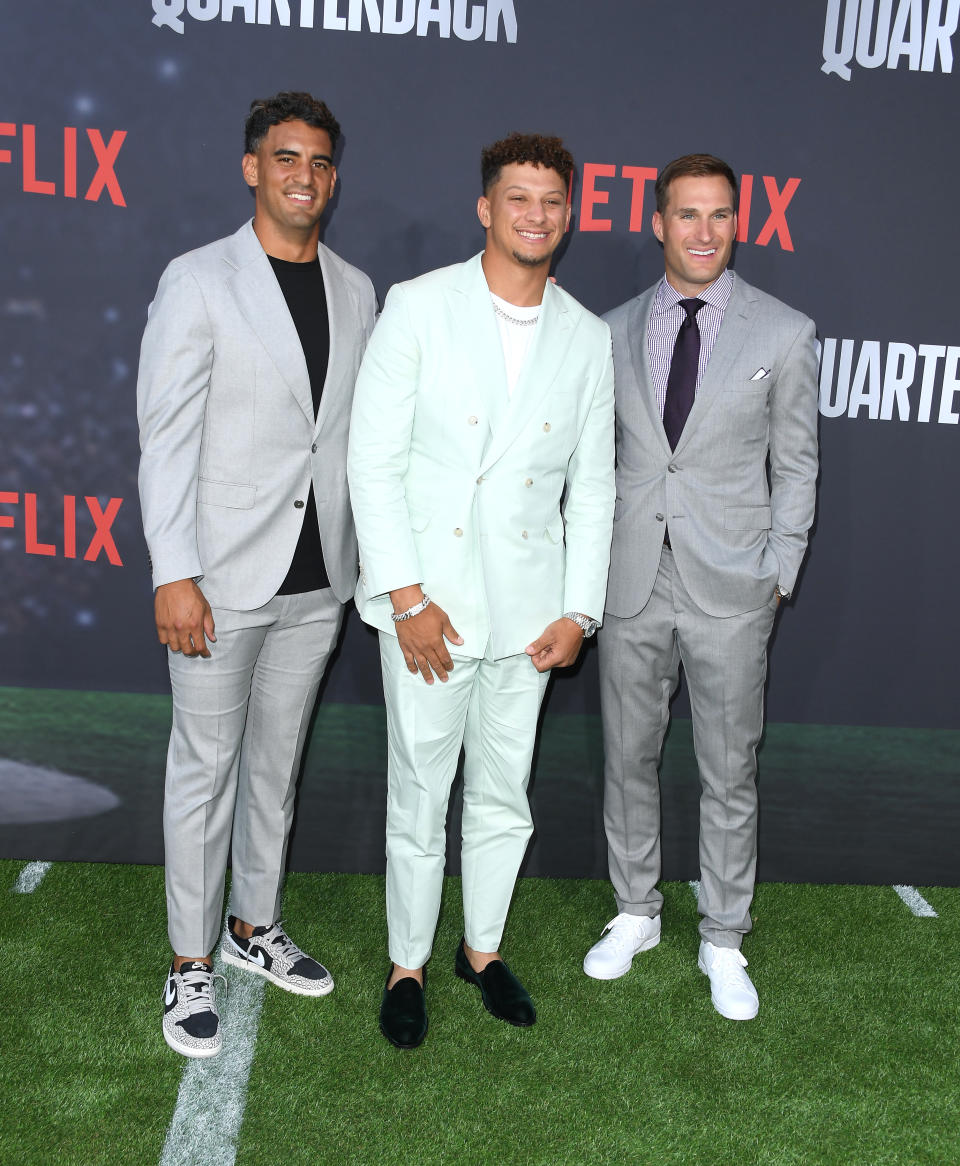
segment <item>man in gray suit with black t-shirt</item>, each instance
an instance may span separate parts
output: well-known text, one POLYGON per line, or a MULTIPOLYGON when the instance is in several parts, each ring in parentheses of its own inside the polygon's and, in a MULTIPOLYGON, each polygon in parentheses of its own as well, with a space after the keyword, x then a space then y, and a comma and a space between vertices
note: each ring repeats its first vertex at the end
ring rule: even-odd
POLYGON ((727 164, 709 155, 689 155, 671 162, 658 176, 653 230, 663 246, 666 274, 656 285, 606 316, 613 332, 617 423, 617 495, 609 584, 599 650, 605 761, 605 823, 618 913, 584 959, 584 972, 597 979, 614 979, 628 972, 635 954, 656 946, 660 938, 660 814, 658 766, 681 663, 687 676, 700 781, 700 969, 709 977, 713 1005, 725 1018, 745 1020, 756 1016, 760 1004, 739 948, 750 927, 756 863, 756 750, 762 731, 767 647, 778 604, 791 596, 814 514, 817 471, 817 364, 812 321, 737 277, 727 268, 737 229, 735 176, 727 164))
POLYGON ((375 316, 375 295, 370 280, 319 243, 320 220, 336 184, 334 153, 340 128, 327 106, 304 93, 283 93, 252 105, 245 129, 244 179, 255 195, 255 217, 235 234, 173 260, 162 276, 143 339, 138 384, 141 441, 140 490, 144 529, 152 564, 158 637, 167 646, 173 698, 173 722, 167 761, 164 815, 168 931, 174 955, 166 984, 162 1032, 169 1046, 190 1057, 210 1057, 222 1047, 210 956, 220 933, 226 862, 232 852, 232 914, 223 935, 221 957, 299 995, 321 996, 334 988, 326 968, 298 948, 279 925, 280 895, 301 752, 318 688, 357 578, 357 550, 346 481, 347 436, 355 377, 375 316))

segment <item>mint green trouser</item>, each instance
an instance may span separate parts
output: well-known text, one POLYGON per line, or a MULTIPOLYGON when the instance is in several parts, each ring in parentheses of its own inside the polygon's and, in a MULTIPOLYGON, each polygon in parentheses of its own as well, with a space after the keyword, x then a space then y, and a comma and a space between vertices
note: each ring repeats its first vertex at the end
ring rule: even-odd
POLYGON ((447 810, 462 743, 465 753, 461 863, 466 943, 479 952, 493 952, 499 947, 517 875, 533 826, 526 793, 540 707, 550 674, 539 674, 525 654, 494 661, 453 656, 454 666, 446 683, 427 685, 420 674, 409 673, 395 637, 381 632, 380 642, 388 736, 388 775, 386 896, 390 959, 401 967, 418 968, 430 957, 439 912, 445 856, 447 810))

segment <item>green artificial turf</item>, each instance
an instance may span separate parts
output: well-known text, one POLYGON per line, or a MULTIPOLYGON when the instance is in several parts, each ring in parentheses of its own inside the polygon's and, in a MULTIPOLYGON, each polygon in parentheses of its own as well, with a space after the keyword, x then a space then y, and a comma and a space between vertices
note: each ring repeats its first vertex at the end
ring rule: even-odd
MULTIPOLYGON (((610 889, 603 881, 524 879, 518 886, 504 946, 505 956, 533 993, 540 1017, 532 1030, 513 1029, 484 1013, 476 990, 454 977, 451 960, 462 929, 458 879, 449 879, 428 984, 430 1035, 418 1051, 396 1051, 380 1037, 375 1019, 387 967, 381 876, 294 873, 288 880, 284 913, 296 941, 328 962, 338 983, 332 996, 314 1001, 266 988, 236 1161, 242 1166, 435 1163, 563 1166, 582 1163, 947 1164, 959 1161, 956 1048, 960 975, 960 889, 920 888, 941 917, 916 919, 888 887, 763 884, 757 889, 755 930, 744 946, 762 1002, 758 1020, 737 1025, 716 1015, 697 965, 696 901, 687 883, 666 884, 663 941, 619 981, 598 984, 581 974, 582 956, 612 912, 610 889)), ((158 1163, 185 1062, 161 1040, 159 997, 167 964, 161 872, 157 867, 57 863, 32 895, 10 893, 22 863, 0 860, 0 945, 5 1019, 0 1062, 0 1163, 64 1166, 158 1163)))

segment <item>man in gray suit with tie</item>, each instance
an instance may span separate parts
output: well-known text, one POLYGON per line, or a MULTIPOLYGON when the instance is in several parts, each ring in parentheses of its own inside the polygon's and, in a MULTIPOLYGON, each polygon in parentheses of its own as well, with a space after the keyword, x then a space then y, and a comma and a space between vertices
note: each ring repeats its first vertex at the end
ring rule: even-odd
POLYGON ((356 581, 357 550, 346 482, 347 434, 355 377, 377 310, 370 280, 319 243, 320 221, 336 183, 334 156, 340 127, 326 105, 303 93, 283 93, 252 105, 245 129, 244 179, 255 195, 255 217, 233 235, 174 259, 162 276, 143 338, 138 384, 141 441, 140 490, 144 529, 152 564, 158 637, 167 646, 173 699, 173 722, 167 761, 164 813, 168 931, 174 954, 164 993, 163 1038, 188 1057, 213 1057, 222 1047, 211 954, 220 933, 226 860, 232 850, 232 910, 220 949, 223 961, 249 970, 296 994, 320 996, 334 988, 328 970, 298 948, 279 925, 280 897, 301 753, 318 687, 356 581))
POLYGON ((700 779, 700 969, 709 977, 713 1006, 727 1019, 752 1019, 760 1005, 739 947, 749 929, 756 865, 756 751, 762 731, 767 646, 778 605, 794 588, 814 514, 817 471, 817 369, 813 322, 734 275, 727 267, 737 230, 737 180, 727 163, 708 155, 688 155, 672 162, 658 175, 653 230, 663 246, 666 274, 656 285, 606 316, 613 332, 617 423, 617 498, 608 593, 599 652, 605 759, 605 824, 618 913, 584 959, 584 972, 597 979, 614 979, 628 972, 635 954, 656 946, 660 938, 660 813, 658 766, 681 663, 687 679, 700 779))

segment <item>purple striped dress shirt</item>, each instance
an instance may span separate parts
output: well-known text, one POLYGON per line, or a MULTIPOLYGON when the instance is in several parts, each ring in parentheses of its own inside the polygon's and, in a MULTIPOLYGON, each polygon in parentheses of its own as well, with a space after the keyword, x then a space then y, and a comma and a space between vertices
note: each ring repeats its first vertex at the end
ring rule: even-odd
MULTIPOLYGON (((686 297, 674 289, 664 276, 657 289, 648 325, 647 338, 649 364, 659 412, 662 418, 669 370, 678 333, 686 314, 679 304, 686 297)), ((701 338, 697 380, 698 389, 718 335, 723 318, 733 287, 734 275, 729 269, 725 269, 718 279, 697 297, 705 302, 696 316, 701 338)))

